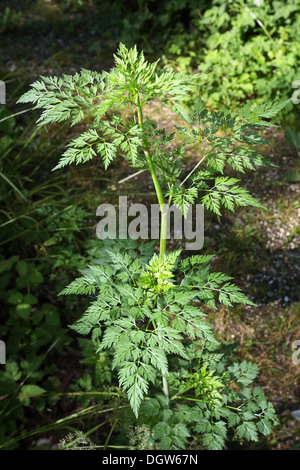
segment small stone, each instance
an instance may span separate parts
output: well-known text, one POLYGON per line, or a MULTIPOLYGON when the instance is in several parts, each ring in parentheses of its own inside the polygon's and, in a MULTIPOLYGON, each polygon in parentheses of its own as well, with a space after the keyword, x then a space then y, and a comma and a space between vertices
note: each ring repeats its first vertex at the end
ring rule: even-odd
POLYGON ((295 410, 291 412, 292 417, 296 420, 299 421, 300 421, 300 410, 295 410))

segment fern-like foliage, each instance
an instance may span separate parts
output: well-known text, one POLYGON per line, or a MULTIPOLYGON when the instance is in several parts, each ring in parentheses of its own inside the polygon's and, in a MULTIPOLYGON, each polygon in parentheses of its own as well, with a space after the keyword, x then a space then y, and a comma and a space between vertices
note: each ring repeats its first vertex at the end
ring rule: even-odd
POLYGON ((82 317, 71 328, 80 334, 87 335, 97 329, 97 338, 101 338, 101 349, 111 350, 113 355, 112 367, 118 371, 120 385, 127 394, 133 411, 137 416, 144 398, 148 393, 150 384, 155 384, 161 372, 169 376, 169 355, 189 359, 184 344, 184 338, 218 344, 214 336, 212 325, 208 322, 203 309, 205 304, 215 309, 218 303, 229 305, 235 303, 254 304, 232 283, 228 281, 232 279, 221 273, 209 273, 209 268, 212 257, 196 255, 179 262, 180 251, 171 252, 162 260, 156 254, 146 263, 141 264, 137 258, 133 263, 128 253, 116 253, 108 251, 106 256, 112 261, 108 269, 96 264, 83 271, 81 276, 63 290, 60 295, 81 294, 92 295, 94 299, 82 317), (175 283, 177 269, 186 273, 183 281, 175 283))
MULTIPOLYGON (((137 423, 144 422, 154 440, 153 448, 185 449, 192 435, 199 434, 202 446, 209 449, 223 449, 231 427, 237 439, 257 441, 259 434, 268 435, 276 421, 274 410, 260 389, 249 387, 257 373, 257 366, 246 362, 232 362, 216 338, 207 314, 210 309, 217 309, 220 303, 230 307, 235 303, 254 305, 227 274, 211 271, 212 256, 196 254, 181 260, 179 251, 167 253, 165 247, 166 235, 161 224, 160 254, 153 253, 153 243, 148 250, 141 244, 134 252, 130 249, 107 251, 102 260, 89 266, 62 291, 61 295, 86 295, 92 300, 83 315, 71 328, 81 335, 90 335, 99 344, 98 351, 110 355, 112 368, 117 373, 120 387, 127 396, 137 423), (160 395, 162 379, 164 395, 160 395)), ((259 133, 288 102, 267 103, 253 108, 249 102, 235 113, 224 109, 217 112, 209 111, 200 97, 189 110, 184 104, 197 80, 197 75, 188 75, 168 69, 158 70, 158 62, 149 63, 136 47, 129 49, 122 43, 114 56, 115 67, 107 72, 92 72, 84 69, 72 76, 42 77, 31 85, 31 89, 19 99, 19 103, 33 103, 35 108, 41 110, 37 125, 47 125, 68 120, 72 127, 79 123, 87 128, 70 141, 55 169, 60 169, 66 165, 86 163, 100 157, 105 169, 120 156, 126 159, 131 167, 149 171, 153 180, 160 208, 173 202, 186 217, 190 206, 199 202, 207 209, 220 216, 223 210, 233 211, 242 206, 264 207, 241 185, 241 178, 232 176, 232 169, 241 175, 258 167, 272 164, 256 151, 255 146, 268 143, 259 133), (174 127, 174 132, 167 132, 145 113, 145 104, 153 100, 168 106, 181 117, 183 125, 174 127), (199 159, 190 171, 185 170, 185 152, 188 145, 198 146, 199 159)))
POLYGON ((171 398, 159 395, 144 402, 140 411, 140 421, 152 428, 153 432, 152 438, 153 445, 157 445, 162 449, 183 449, 187 448, 191 435, 196 436, 198 447, 213 450, 223 450, 230 439, 231 434, 242 443, 249 441, 257 442, 261 436, 267 436, 278 422, 273 405, 267 401, 265 394, 260 388, 250 386, 258 373, 258 367, 250 362, 232 363, 232 349, 211 343, 204 347, 198 341, 193 341, 187 349, 189 358, 177 360, 175 371, 170 372, 169 381, 172 394, 171 398))
POLYGON ((143 53, 139 54, 136 47, 129 50, 121 44, 115 57, 115 68, 108 72, 98 73, 83 69, 73 76, 69 75, 63 75, 59 78, 55 77, 41 77, 41 80, 33 83, 30 90, 20 97, 17 103, 34 103, 34 109, 43 109, 37 124, 42 125, 69 120, 72 126, 85 119, 93 121, 92 128, 70 142, 59 163, 54 169, 59 169, 70 164, 84 163, 98 155, 102 159, 106 169, 116 156, 121 154, 135 167, 141 148, 141 128, 132 121, 122 122, 117 113, 124 108, 136 105, 135 99, 137 90, 141 93, 141 104, 157 98, 169 102, 171 98, 175 100, 186 98, 191 87, 191 83, 195 82, 195 75, 190 76, 172 71, 156 72, 157 63, 149 64, 145 59, 143 53))

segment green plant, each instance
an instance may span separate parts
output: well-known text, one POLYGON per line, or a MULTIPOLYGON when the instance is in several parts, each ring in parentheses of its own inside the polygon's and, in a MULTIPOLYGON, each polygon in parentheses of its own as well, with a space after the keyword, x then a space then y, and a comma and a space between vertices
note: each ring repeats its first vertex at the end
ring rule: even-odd
POLYGON ((13 9, 9 7, 6 7, 4 11, 0 13, 0 33, 4 33, 4 32, 12 30, 16 27, 19 26, 22 15, 20 12, 17 12, 13 9))
POLYGON ((80 431, 77 431, 73 434, 71 433, 67 435, 67 436, 60 440, 58 449, 62 450, 95 450, 95 445, 85 434, 80 431))
POLYGON ((106 169, 119 154, 133 167, 150 172, 161 212, 159 253, 148 251, 134 256, 130 250, 107 250, 109 262, 92 264, 60 294, 90 295, 94 298, 83 315, 72 328, 81 335, 91 334, 94 341, 99 343, 98 351, 107 350, 112 356, 112 369, 118 372, 119 385, 126 394, 138 425, 150 426, 157 444, 163 449, 182 449, 187 447, 191 435, 198 432, 203 446, 210 449, 222 449, 230 437, 229 429, 233 429, 233 439, 257 441, 259 434, 268 435, 277 419, 272 404, 267 402, 262 389, 249 387, 257 375, 257 367, 249 362, 233 362, 232 349, 223 347, 215 337, 205 311, 209 308, 216 309, 219 302, 230 307, 233 303, 253 304, 225 273, 211 271, 212 256, 196 254, 180 259, 180 250, 167 252, 167 213, 172 201, 186 216, 188 207, 198 200, 209 210, 220 216, 223 209, 233 211, 239 206, 264 207, 240 185, 240 179, 225 174, 229 167, 242 174, 261 165, 272 165, 252 148, 266 142, 258 133, 288 102, 265 103, 252 109, 248 103, 235 112, 209 112, 200 98, 189 111, 184 104, 198 77, 168 70, 156 73, 157 63, 148 63, 135 47, 128 50, 122 43, 115 57, 115 69, 101 73, 83 70, 73 76, 45 77, 31 85, 31 89, 20 98, 19 103, 34 103, 36 108, 44 110, 38 120, 39 125, 70 120, 72 126, 84 120, 88 113, 90 123, 87 130, 71 141, 55 169, 71 164, 85 163, 99 155, 106 169), (172 108, 187 123, 169 134, 146 115, 145 105, 155 99, 172 108), (201 157, 189 174, 183 174, 185 147, 191 144, 198 147, 201 157), (175 134, 181 144, 174 143, 175 134))
POLYGON ((62 347, 68 344, 71 340, 67 335, 67 330, 61 327, 61 321, 57 307, 49 303, 40 301, 35 294, 44 282, 44 278, 35 263, 20 260, 18 256, 14 256, 0 261, 0 300, 7 305, 8 315, 0 327, 0 337, 5 341, 7 353, 7 362, 5 368, 0 375, 0 392, 1 400, 0 423, 0 444, 4 444, 7 440, 8 436, 12 436, 18 430, 23 430, 22 424, 25 408, 30 406, 34 398, 36 411, 42 412, 47 405, 54 405, 60 398, 55 392, 52 381, 53 376, 57 371, 57 366, 49 361, 45 363, 45 358, 51 350, 62 351, 62 347), (52 392, 51 396, 43 396, 47 392, 52 392))
MULTIPOLYGON (((208 5, 195 5, 191 3, 190 13, 191 19, 189 27, 168 38, 166 56, 169 61, 173 59, 180 70, 191 69, 199 71, 199 85, 202 91, 202 96, 208 106, 217 110, 223 105, 231 109, 250 99, 258 103, 291 97, 293 93, 292 85, 299 77, 299 66, 300 50, 298 38, 300 21, 300 2, 291 0, 285 2, 265 0, 261 3, 250 0, 240 0, 233 2, 225 2, 221 0, 214 0, 208 5)), ((296 126, 299 121, 299 108, 291 103, 279 115, 283 123, 296 126)))

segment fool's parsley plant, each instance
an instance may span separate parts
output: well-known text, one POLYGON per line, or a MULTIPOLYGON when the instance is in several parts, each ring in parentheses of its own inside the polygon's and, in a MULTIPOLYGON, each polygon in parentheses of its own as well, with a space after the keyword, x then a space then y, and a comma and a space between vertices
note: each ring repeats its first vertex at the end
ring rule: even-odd
POLYGON ((251 386, 258 372, 257 365, 244 361, 240 363, 232 360, 233 347, 219 342, 206 315, 207 307, 217 309, 218 305, 253 304, 225 273, 211 271, 212 256, 199 254, 183 258, 181 251, 167 251, 167 211, 172 202, 186 215, 188 208, 197 202, 220 217, 223 209, 233 211, 240 206, 264 207, 240 183, 245 170, 255 170, 259 166, 272 164, 255 151, 255 146, 266 143, 259 131, 270 124, 267 119, 274 116, 285 106, 286 102, 267 103, 253 108, 248 104, 233 112, 226 110, 215 112, 207 110, 200 97, 189 110, 185 104, 197 85, 197 75, 188 75, 167 69, 157 72, 157 62, 149 63, 136 47, 128 50, 122 43, 115 55, 115 67, 108 72, 99 73, 83 69, 74 75, 63 75, 59 77, 43 77, 31 85, 31 89, 20 98, 19 103, 33 103, 36 109, 41 109, 38 126, 68 120, 71 126, 88 123, 85 130, 70 141, 55 169, 60 169, 71 164, 83 164, 92 159, 102 159, 105 170, 117 158, 124 157, 131 167, 148 172, 152 179, 161 212, 159 252, 155 252, 152 244, 137 246, 134 256, 127 250, 107 251, 107 263, 96 262, 85 269, 61 294, 87 295, 92 298, 91 304, 72 328, 81 335, 88 335, 100 342, 100 350, 109 350, 112 358, 111 368, 117 371, 120 387, 126 394, 138 425, 147 427, 155 445, 162 449, 187 449, 195 435, 204 449, 224 449, 229 439, 258 441, 260 435, 268 436, 277 421, 274 409, 260 388, 251 386), (170 134, 146 114, 147 103, 157 100, 178 114, 182 123, 170 134), (185 147, 192 144, 199 154, 198 162, 190 172, 185 171, 185 147), (229 167, 240 176, 225 176, 225 170, 229 167))

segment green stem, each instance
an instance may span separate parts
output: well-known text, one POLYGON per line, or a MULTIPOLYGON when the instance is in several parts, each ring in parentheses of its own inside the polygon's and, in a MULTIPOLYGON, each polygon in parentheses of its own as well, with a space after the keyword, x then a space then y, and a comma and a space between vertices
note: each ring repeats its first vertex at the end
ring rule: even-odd
POLYGON ((165 203, 162 191, 152 160, 150 153, 147 139, 144 128, 143 119, 142 108, 138 97, 137 111, 138 109, 138 121, 143 133, 144 154, 145 154, 151 175, 154 185, 161 213, 160 243, 160 258, 162 259, 166 252, 167 226, 167 211, 168 207, 165 203))
MULTIPOLYGON (((146 157, 148 165, 154 185, 161 213, 160 241, 160 257, 161 261, 164 257, 166 252, 167 228, 167 212, 168 206, 165 205, 164 199, 162 191, 152 160, 150 153, 149 146, 145 132, 143 120, 142 106, 138 95, 137 101, 138 121, 143 133, 143 139, 144 153, 146 157)), ((163 390, 166 397, 169 398, 169 393, 168 384, 164 373, 162 370, 162 378, 163 390)))
POLYGON ((118 419, 116 419, 112 426, 112 427, 106 440, 103 450, 106 450, 111 436, 118 421, 118 419))

